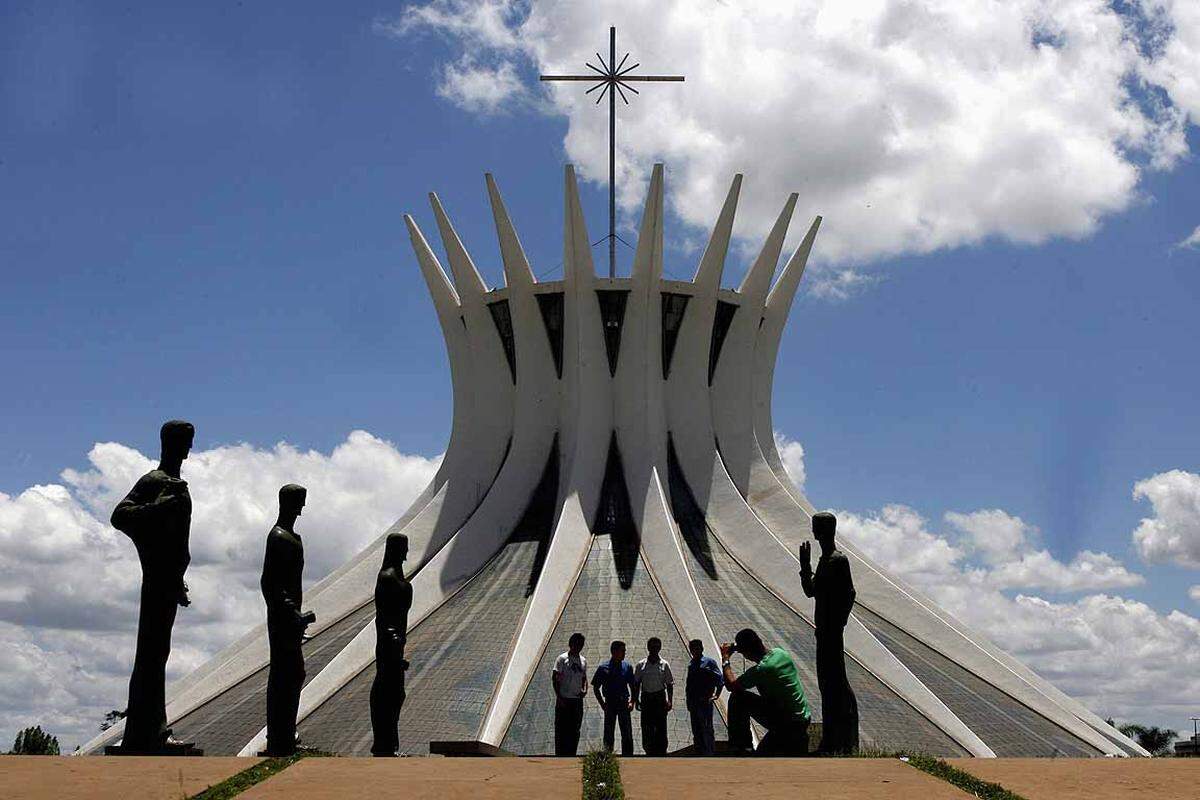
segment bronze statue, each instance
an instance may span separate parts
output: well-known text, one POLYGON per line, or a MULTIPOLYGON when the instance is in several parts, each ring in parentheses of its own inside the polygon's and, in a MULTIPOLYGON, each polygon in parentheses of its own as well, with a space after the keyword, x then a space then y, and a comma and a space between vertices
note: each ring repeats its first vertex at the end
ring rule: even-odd
POLYGON ((397 756, 399 745, 397 728, 401 709, 405 699, 405 672, 410 664, 404 657, 409 611, 412 604, 412 585, 404 576, 403 565, 408 553, 408 538, 398 532, 387 536, 382 566, 378 574, 375 591, 376 619, 376 672, 370 694, 371 719, 374 738, 371 750, 373 756, 397 756))
POLYGON ((305 676, 302 646, 306 627, 317 619, 312 612, 302 612, 302 577, 304 558, 302 539, 294 530, 295 520, 301 515, 306 499, 306 488, 295 484, 288 484, 279 489, 279 514, 275 525, 267 536, 261 583, 262 592, 266 602, 270 658, 267 692, 267 755, 274 757, 292 755, 296 749, 296 719, 300 695, 305 676))
POLYGON ((856 698, 847 678, 844 653, 844 629, 856 597, 848 559, 835 545, 836 517, 827 511, 812 516, 812 532, 821 547, 821 555, 814 574, 811 564, 811 542, 800 544, 801 580, 806 595, 815 599, 817 677, 822 703, 822 726, 821 753, 840 754, 853 752, 858 746, 858 712, 856 698))
POLYGON ((165 708, 165 668, 170 652, 171 634, 178 607, 190 605, 184 574, 190 561, 189 536, 192 505, 187 484, 180 476, 180 469, 193 444, 194 426, 186 421, 172 420, 163 424, 160 432, 161 454, 159 466, 142 476, 113 512, 110 523, 130 538, 135 545, 142 571, 136 655, 129 686, 129 696, 121 752, 157 753, 180 747, 167 727, 165 708))

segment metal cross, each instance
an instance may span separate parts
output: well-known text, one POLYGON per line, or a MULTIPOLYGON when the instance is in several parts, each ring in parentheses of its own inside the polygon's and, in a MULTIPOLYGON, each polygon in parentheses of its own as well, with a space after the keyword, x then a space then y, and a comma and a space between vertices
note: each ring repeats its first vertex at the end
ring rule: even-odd
POLYGON ((596 99, 598 105, 607 94, 609 101, 609 228, 607 239, 609 243, 609 278, 615 277, 616 252, 615 247, 617 239, 615 228, 615 100, 618 93, 625 104, 629 103, 625 90, 635 94, 641 94, 628 82, 684 82, 684 76, 672 75, 630 75, 640 64, 623 67, 629 56, 627 52, 618 64, 616 57, 616 27, 610 27, 610 55, 607 61, 597 52, 600 67, 586 61, 586 66, 594 72, 590 74, 576 75, 540 75, 540 81, 578 81, 595 82, 584 94, 590 94, 597 89, 601 90, 596 99))

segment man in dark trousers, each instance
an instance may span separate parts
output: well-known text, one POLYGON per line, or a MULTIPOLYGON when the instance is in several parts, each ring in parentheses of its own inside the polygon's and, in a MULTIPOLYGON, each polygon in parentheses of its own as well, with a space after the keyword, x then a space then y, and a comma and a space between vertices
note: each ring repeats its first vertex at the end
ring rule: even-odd
POLYGON ((844 629, 856 597, 848 559, 835 545, 836 517, 827 511, 812 516, 812 531, 821 548, 821 555, 815 571, 811 567, 811 542, 800 544, 801 582, 806 595, 815 599, 816 655, 818 686, 821 695, 823 729, 820 749, 824 754, 847 754, 858 748, 858 714, 856 698, 847 678, 844 654, 844 629))
POLYGON ((405 672, 410 664, 404 659, 409 611, 412 604, 413 590, 403 571, 403 565, 408 553, 408 538, 404 534, 392 533, 386 539, 384 557, 375 587, 376 671, 370 694, 370 706, 373 734, 372 755, 379 757, 397 756, 399 747, 398 720, 405 697, 405 672))
POLYGON ((275 526, 268 532, 260 586, 266 603, 270 658, 267 691, 267 755, 274 757, 293 755, 296 749, 296 719, 300 695, 305 676, 302 646, 306 626, 316 620, 314 614, 302 612, 302 576, 304 561, 303 542, 293 528, 305 505, 306 488, 295 484, 288 484, 279 489, 279 513, 275 526))
POLYGON ((660 654, 662 643, 658 637, 651 637, 647 642, 647 657, 637 663, 634 670, 636 689, 637 707, 641 713, 641 725, 643 748, 646 755, 659 756, 666 755, 668 747, 667 716, 673 705, 673 677, 670 665, 660 654))
POLYGON ((568 639, 568 650, 557 657, 552 674, 552 681, 555 693, 555 756, 576 756, 584 710, 584 700, 587 694, 587 662, 581 651, 586 643, 583 633, 575 632, 568 639))
POLYGON ((687 670, 685 693, 690 720, 695 754, 699 756, 713 756, 715 749, 715 740, 713 726, 713 712, 714 704, 722 689, 723 683, 721 671, 714 659, 703 654, 703 642, 699 639, 694 639, 689 642, 689 650, 691 657, 687 670))
POLYGON ((728 709, 728 726, 731 746, 735 751, 752 752, 756 755, 789 756, 804 756, 808 748, 808 730, 811 718, 803 688, 792 655, 781 647, 767 649, 758 634, 752 629, 746 628, 737 633, 733 642, 720 644, 724 683, 730 694, 728 709), (739 653, 755 664, 738 676, 733 672, 730 660, 732 653, 739 653), (750 724, 751 718, 767 729, 757 749, 753 749, 750 724))
POLYGON ((612 752, 614 745, 614 725, 619 721, 622 741, 622 755, 633 755, 633 741, 630 715, 636 700, 636 686, 633 669, 625 660, 626 644, 618 639, 610 644, 611 658, 598 666, 591 682, 595 696, 604 712, 603 743, 606 750, 612 752))
POLYGON ((186 421, 172 420, 163 424, 160 431, 161 456, 158 467, 145 474, 117 506, 110 523, 133 541, 140 561, 142 576, 136 654, 129 686, 129 694, 122 748, 125 752, 157 753, 177 744, 166 725, 165 698, 165 668, 170 652, 171 634, 178 607, 190 605, 184 575, 190 561, 189 537, 192 506, 187 484, 180 476, 181 464, 188 456, 194 440, 194 427, 186 421))

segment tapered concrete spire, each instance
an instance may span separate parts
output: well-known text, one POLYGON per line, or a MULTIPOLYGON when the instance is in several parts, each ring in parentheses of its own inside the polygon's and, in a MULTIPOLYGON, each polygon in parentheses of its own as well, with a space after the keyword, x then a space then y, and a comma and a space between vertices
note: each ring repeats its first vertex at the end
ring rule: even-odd
POLYGON ((510 286, 516 283, 527 285, 534 283, 535 279, 516 232, 512 224, 493 176, 489 172, 485 177, 501 252, 506 282, 510 286))
POLYGON ((732 232, 743 175, 738 173, 734 178, 693 279, 698 288, 719 287, 732 232))
POLYGON ((487 291, 487 287, 451 222, 436 194, 430 192, 429 200, 435 215, 439 231, 454 278, 455 285, 462 302, 475 302, 487 291))

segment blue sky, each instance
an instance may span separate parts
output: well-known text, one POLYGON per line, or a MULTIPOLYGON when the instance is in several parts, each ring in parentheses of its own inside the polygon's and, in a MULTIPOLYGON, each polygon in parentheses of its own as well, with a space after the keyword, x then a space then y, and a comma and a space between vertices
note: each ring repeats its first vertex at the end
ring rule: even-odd
MULTIPOLYGON (((0 492, 15 496, 34 484, 57 483, 62 469, 85 469, 94 442, 119 442, 150 455, 161 419, 180 416, 196 421, 198 449, 243 442, 266 449, 281 441, 327 453, 358 428, 388 440, 401 452, 434 457, 444 446, 450 415, 449 379, 442 341, 400 217, 411 212, 432 234, 426 192, 437 191, 490 283, 501 281, 482 173, 495 173, 537 274, 561 275, 561 172, 573 118, 603 134, 604 112, 572 118, 525 100, 506 112, 480 113, 445 90, 445 64, 462 58, 463 42, 428 30, 385 35, 378 21, 402 19, 406 6, 396 2, 325 4, 158 3, 123 7, 41 1, 7 3, 0 19, 0 332, 6 373, 0 402, 0 492)), ((1098 214, 1095 229, 1023 244, 1001 230, 982 230, 976 243, 828 256, 826 269, 853 266, 871 279, 845 299, 802 293, 782 345, 774 403, 776 428, 805 447, 806 490, 816 505, 865 512, 898 502, 915 509, 940 530, 943 512, 1000 508, 1038 528, 1050 552, 1065 562, 1082 549, 1109 552, 1149 579, 1120 593, 1160 611, 1200 612, 1186 593, 1200 573, 1183 565, 1141 563, 1130 537, 1151 506, 1130 496, 1135 482, 1171 470, 1200 473, 1199 249, 1173 247, 1200 225, 1200 133, 1184 124, 1186 152, 1165 169, 1143 169, 1123 208, 1098 214)), ((690 275, 696 253, 685 245, 704 233, 677 213, 667 269, 690 275)), ((598 239, 605 223, 605 188, 585 184, 589 226, 598 239)), ((826 210, 807 175, 794 175, 802 215, 826 210)), ((519 76, 536 98, 534 62, 517 60, 519 76)), ((745 164, 747 187, 765 174, 762 164, 745 164)), ((654 115, 657 100, 643 96, 639 113, 654 115)), ((726 269, 738 278, 747 261, 741 254, 726 269)), ((603 42, 606 22, 597 20, 591 39, 603 42)))

